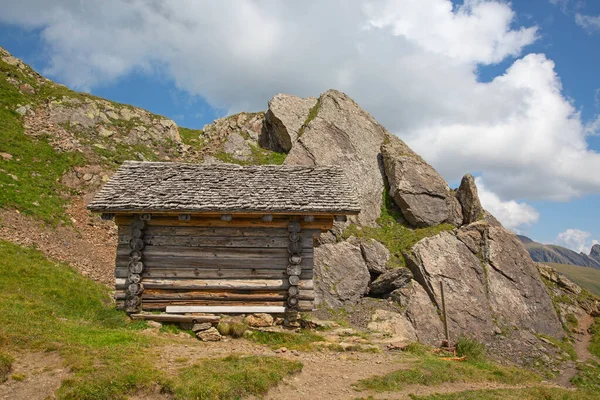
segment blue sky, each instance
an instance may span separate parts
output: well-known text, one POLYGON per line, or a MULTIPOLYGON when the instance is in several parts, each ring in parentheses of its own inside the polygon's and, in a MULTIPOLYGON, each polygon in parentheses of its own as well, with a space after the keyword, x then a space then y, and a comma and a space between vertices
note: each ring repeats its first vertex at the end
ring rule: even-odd
POLYGON ((600 112, 600 1, 584 0, 471 1, 425 0, 332 1, 282 5, 268 0, 240 1, 235 9, 211 2, 164 2, 159 5, 141 2, 61 1, 49 2, 32 0, 17 3, 0 1, 0 45, 54 80, 101 97, 142 107, 175 120, 180 125, 197 129, 231 112, 264 110, 270 97, 280 92, 312 97, 331 87, 345 91, 391 131, 401 136, 455 186, 466 171, 478 176, 487 207, 506 225, 544 243, 554 242, 584 250, 600 237, 598 210, 600 203, 600 135, 591 133, 600 112), (573 150, 561 152, 573 143, 573 150))

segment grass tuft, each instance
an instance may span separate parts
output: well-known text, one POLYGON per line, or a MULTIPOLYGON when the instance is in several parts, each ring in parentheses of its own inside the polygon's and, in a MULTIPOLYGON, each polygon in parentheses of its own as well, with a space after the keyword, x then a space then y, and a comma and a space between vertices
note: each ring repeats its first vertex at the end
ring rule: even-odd
POLYGON ((14 361, 14 358, 6 353, 0 352, 0 383, 6 381, 8 376, 12 370, 12 365, 14 361))
POLYGON ((473 339, 465 337, 460 337, 457 342, 456 349, 457 355, 461 357, 466 356, 469 360, 474 361, 483 361, 487 359, 487 354, 485 345, 473 339))
POLYGON ((354 385, 357 390, 373 390, 378 392, 403 390, 407 385, 416 384, 431 386, 449 382, 495 382, 507 384, 517 384, 540 381, 540 377, 534 373, 514 367, 500 366, 491 362, 470 360, 462 362, 447 361, 432 355, 424 355, 412 364, 411 368, 398 370, 388 374, 364 379, 354 385))
POLYGON ((249 338, 252 341, 269 346, 270 348, 275 349, 282 347, 303 351, 310 351, 315 350, 314 342, 322 342, 326 341, 323 337, 309 330, 303 330, 299 333, 267 332, 257 331, 253 331, 249 338))
POLYGON ((302 371, 302 363, 276 357, 255 356, 243 357, 232 355, 225 358, 219 359, 205 360, 191 367, 184 368, 174 384, 173 391, 178 398, 187 399, 217 399, 221 400, 238 399, 249 396, 260 396, 266 394, 269 389, 278 384, 285 376, 302 371))
POLYGON ((216 328, 221 335, 225 336, 229 336, 231 333, 231 324, 228 322, 224 321, 220 321, 217 326, 216 328))
POLYGON ((596 318, 594 322, 590 328, 591 337, 591 341, 589 347, 589 351, 594 355, 600 359, 600 318, 596 318))
POLYGON ((450 231, 455 227, 447 223, 431 227, 413 229, 398 222, 402 217, 400 210, 397 208, 387 189, 383 193, 383 204, 380 217, 377 220, 379 227, 359 227, 353 223, 343 232, 342 237, 346 239, 351 236, 374 239, 384 244, 391 251, 392 256, 388 262, 389 266, 393 268, 405 267, 406 265, 403 254, 411 248, 419 241, 424 238, 436 235, 444 231, 450 231))
POLYGON ((495 389, 473 390, 451 393, 441 394, 437 393, 429 395, 417 396, 419 395, 409 395, 412 400, 526 400, 589 400, 600 399, 600 393, 588 391, 583 392, 579 391, 573 391, 565 388, 547 387, 529 387, 531 388, 511 389, 495 389))

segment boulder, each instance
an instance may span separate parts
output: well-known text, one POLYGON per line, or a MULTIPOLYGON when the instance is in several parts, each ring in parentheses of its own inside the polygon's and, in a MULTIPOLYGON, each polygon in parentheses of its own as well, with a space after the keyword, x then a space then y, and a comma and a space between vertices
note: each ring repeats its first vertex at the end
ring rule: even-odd
POLYGON ((457 231, 456 235, 458 239, 466 245, 473 254, 480 255, 482 246, 483 235, 489 224, 484 221, 478 221, 468 225, 464 225, 457 231))
POLYGON ((444 286, 445 300, 448 318, 449 330, 456 336, 465 333, 474 333, 480 341, 486 341, 489 336, 493 334, 494 326, 490 303, 486 289, 486 275, 484 267, 480 261, 469 249, 466 245, 449 232, 443 232, 435 236, 426 238, 418 242, 406 256, 407 264, 412 271, 416 280, 420 283, 436 306, 441 310, 441 300, 440 281, 444 286))
POLYGON ((309 115, 310 110, 317 104, 317 99, 313 97, 303 98, 291 95, 283 94, 277 94, 268 102, 268 109, 265 115, 266 141, 265 146, 275 151, 282 152, 289 152, 298 137, 298 133, 304 123, 309 115))
POLYGON ((197 332, 196 334, 197 338, 201 340, 201 341, 212 342, 220 341, 222 338, 221 334, 218 331, 215 327, 210 327, 209 329, 202 331, 197 332))
POLYGON ((191 330, 195 333, 208 330, 209 329, 212 327, 212 324, 208 322, 204 322, 206 323, 196 323, 192 325, 191 330))
POLYGON ((485 231, 483 253, 484 261, 487 265, 487 276, 490 304, 499 322, 506 325, 519 327, 521 329, 531 329, 535 332, 561 338, 564 334, 551 300, 542 281, 534 263, 526 250, 515 234, 502 227, 491 226, 485 231))
POLYGON ((289 165, 338 165, 343 167, 350 182, 357 194, 362 212, 356 217, 351 217, 351 221, 364 225, 374 225, 381 212, 383 184, 383 172, 380 155, 380 147, 387 132, 372 116, 362 109, 344 93, 334 90, 329 90, 320 96, 317 112, 314 118, 307 123, 302 134, 293 145, 285 161, 289 165))
POLYGON ((370 239, 360 243, 360 247, 369 272, 376 274, 384 274, 387 270, 387 263, 390 257, 390 251, 382 244, 374 239, 370 239))
POLYGON ((389 336, 385 341, 397 343, 408 343, 417 341, 417 335, 410 321, 403 315, 399 313, 385 310, 377 309, 372 316, 371 322, 368 323, 368 330, 382 332, 388 334, 389 336))
POLYGON ((483 217, 483 209, 480 202, 476 185, 473 176, 468 174, 462 178, 460 186, 456 193, 456 197, 461 205, 463 218, 463 224, 469 224, 476 221, 481 217, 483 217))
POLYGON ((354 305, 367 291, 370 278, 369 272, 359 247, 346 242, 342 242, 334 244, 324 244, 315 248, 314 253, 315 264, 314 269, 315 275, 316 305, 323 304, 330 307, 340 307, 346 305, 354 305))
POLYGON ((412 280, 412 274, 410 270, 406 268, 398 268, 382 274, 369 285, 369 293, 375 295, 383 295, 404 287, 412 280))
POLYGON ((259 327, 268 327, 274 325, 274 318, 270 314, 262 313, 257 313, 247 316, 245 319, 245 321, 249 326, 258 328, 259 327))
POLYGON ((414 281, 410 285, 402 289, 398 289, 394 292, 398 294, 403 293, 400 299, 404 299, 404 304, 406 316, 411 322, 415 330, 418 340, 423 343, 431 345, 438 346, 444 337, 444 333, 443 324, 437 308, 421 285, 414 281))
POLYGON ((400 139, 388 133, 381 149, 383 163, 390 188, 390 195, 401 210, 403 215, 411 226, 418 227, 434 226, 444 222, 459 226, 463 220, 461 207, 457 199, 445 181, 434 169, 415 153, 400 139))
POLYGON ((246 140, 242 137, 240 133, 234 131, 229 134, 226 141, 223 146, 223 151, 231 156, 236 159, 242 161, 246 161, 250 159, 252 152, 250 147, 246 140))

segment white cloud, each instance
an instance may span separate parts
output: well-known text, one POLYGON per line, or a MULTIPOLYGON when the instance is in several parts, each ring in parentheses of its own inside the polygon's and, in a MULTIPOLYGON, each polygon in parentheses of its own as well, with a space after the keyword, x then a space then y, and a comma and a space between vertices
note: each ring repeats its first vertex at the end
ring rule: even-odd
POLYGON ((568 248, 577 252, 582 252, 589 255, 590 250, 593 245, 598 243, 598 240, 591 240, 592 233, 588 232, 577 229, 568 229, 563 232, 559 233, 555 241, 557 245, 558 244, 568 248))
POLYGON ((575 17, 576 23, 583 28, 589 33, 591 34, 596 32, 600 32, 600 15, 596 16, 584 15, 577 13, 575 17))
POLYGON ((480 200, 483 207, 492 214, 507 228, 518 231, 521 226, 534 224, 539 218, 539 213, 531 206, 523 202, 519 203, 513 200, 504 201, 497 195, 487 189, 480 177, 476 177, 476 183, 480 200))
POLYGON ((179 88, 206 99, 213 106, 230 112, 264 110, 267 100, 279 92, 313 96, 331 87, 345 91, 391 131, 403 138, 449 180, 459 180, 466 171, 484 176, 487 189, 504 199, 519 198, 563 200, 589 193, 600 193, 600 155, 588 148, 586 137, 596 125, 582 121, 579 112, 564 95, 552 61, 541 54, 529 54, 517 59, 505 73, 488 82, 478 82, 478 66, 493 64, 511 57, 517 57, 537 38, 536 26, 515 26, 515 15, 507 1, 468 0, 456 7, 448 0, 347 0, 288 2, 269 0, 241 0, 233 6, 230 2, 191 1, 118 1, 22 0, 18 2, 0 0, 0 21, 37 29, 47 46, 49 66, 46 72, 74 87, 87 89, 105 85, 135 70, 171 76, 179 88))

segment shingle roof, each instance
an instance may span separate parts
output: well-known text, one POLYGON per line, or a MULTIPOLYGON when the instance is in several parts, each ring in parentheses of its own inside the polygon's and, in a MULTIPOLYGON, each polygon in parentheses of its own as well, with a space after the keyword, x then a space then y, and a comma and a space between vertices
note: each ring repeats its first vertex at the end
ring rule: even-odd
POLYGON ((159 162, 139 162, 127 161, 117 171, 88 206, 90 210, 100 212, 121 212, 134 211, 163 212, 167 211, 188 212, 282 212, 348 214, 357 214, 360 210, 357 198, 341 168, 333 166, 240 166, 228 164, 218 165, 211 165, 159 162))

